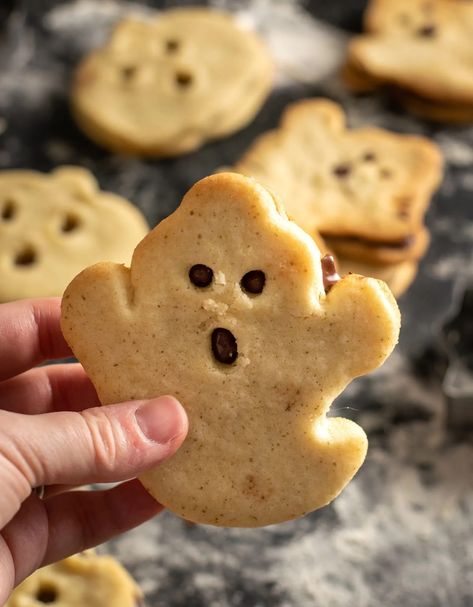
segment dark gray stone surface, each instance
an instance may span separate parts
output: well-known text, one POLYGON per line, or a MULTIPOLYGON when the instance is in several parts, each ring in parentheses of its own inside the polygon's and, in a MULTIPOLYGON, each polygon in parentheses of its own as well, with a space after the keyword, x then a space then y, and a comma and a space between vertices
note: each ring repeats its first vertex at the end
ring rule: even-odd
POLYGON ((353 126, 369 122, 403 132, 426 133, 442 147, 446 160, 446 177, 432 204, 427 222, 432 232, 432 244, 413 286, 400 302, 404 321, 400 345, 386 365, 370 377, 354 382, 332 408, 332 412, 356 418, 370 436, 369 458, 355 480, 334 504, 299 521, 257 530, 232 530, 190 526, 168 513, 103 547, 119 557, 137 577, 152 607, 260 607, 264 606, 369 607, 472 607, 473 599, 473 448, 470 437, 450 431, 445 424, 445 402, 435 367, 435 358, 426 354, 436 341, 440 325, 452 306, 454 287, 473 278, 473 127, 435 126, 413 119, 376 97, 353 97, 344 90, 335 75, 349 32, 359 29, 364 2, 342 0, 302 2, 287 0, 216 0, 211 4, 240 12, 263 32, 278 58, 279 78, 274 92, 251 126, 225 140, 210 144, 195 153, 175 160, 147 161, 112 155, 92 145, 75 127, 68 110, 67 93, 73 67, 83 53, 104 39, 112 23, 127 12, 186 3, 158 2, 24 0, 0 5, 0 168, 19 167, 47 170, 64 163, 80 164, 94 171, 103 188, 118 192, 138 204, 153 225, 174 209, 189 186, 221 165, 231 165, 260 132, 275 126, 286 103, 303 96, 326 95, 343 103, 353 126))

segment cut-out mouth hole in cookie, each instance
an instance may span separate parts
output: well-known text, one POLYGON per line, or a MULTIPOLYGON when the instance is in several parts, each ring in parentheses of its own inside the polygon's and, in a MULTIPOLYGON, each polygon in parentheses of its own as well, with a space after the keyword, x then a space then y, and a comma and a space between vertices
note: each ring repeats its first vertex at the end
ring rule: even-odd
POLYGON ((215 328, 211 335, 211 347, 215 360, 223 364, 228 365, 235 363, 238 357, 238 352, 237 341, 232 332, 224 328, 215 328))
POLYGON ((343 179, 349 176, 352 170, 351 164, 347 163, 343 163, 338 165, 337 165, 333 168, 333 172, 334 176, 340 179, 343 179))
POLYGON ((51 586, 43 586, 38 589, 35 597, 36 601, 46 604, 50 604, 56 602, 58 599, 58 594, 55 588, 51 586))
POLYGON ((15 218, 14 217, 16 214, 16 207, 15 203, 11 200, 7 199, 2 206, 0 214, 1 220, 6 221, 10 221, 15 218))
POLYGON ((180 44, 178 40, 176 39, 168 39, 165 44, 165 49, 168 54, 172 54, 177 52, 179 50, 180 44))
POLYGON ((18 252, 14 258, 14 264, 17 266, 31 266, 37 262, 37 254, 35 250, 31 245, 27 245, 18 252))
POLYGON ((188 89, 193 83, 193 77, 191 73, 187 71, 178 71, 175 75, 175 82, 179 89, 184 90, 188 89))
POLYGON ((362 159, 362 161, 365 162, 375 162, 377 158, 375 153, 371 151, 367 151, 363 154, 362 159))
POLYGON ((67 214, 64 218, 61 224, 61 232, 66 233, 70 233, 75 231, 79 228, 80 224, 80 220, 78 216, 74 214, 67 214))
POLYGON ((135 66, 126 66, 121 69, 121 73, 123 80, 127 82, 132 80, 135 76, 137 72, 137 67, 135 66))
POLYGON ((430 38, 435 37, 437 30, 436 26, 433 24, 429 24, 421 27, 416 31, 417 35, 421 37, 430 38))

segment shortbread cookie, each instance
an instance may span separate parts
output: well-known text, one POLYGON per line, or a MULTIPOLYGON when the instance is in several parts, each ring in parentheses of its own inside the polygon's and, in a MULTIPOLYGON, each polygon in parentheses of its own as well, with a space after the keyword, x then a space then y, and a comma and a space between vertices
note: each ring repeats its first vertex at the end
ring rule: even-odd
POLYGON ((416 276, 418 267, 417 263, 410 261, 406 261, 396 264, 385 265, 366 262, 362 262, 341 256, 337 256, 337 265, 340 275, 344 276, 350 272, 378 279, 386 283, 393 294, 397 298, 404 294, 413 282, 416 276))
POLYGON ((112 259, 117 262, 129 262, 134 248, 147 232, 148 228, 143 216, 131 203, 116 195, 99 191, 97 183, 89 171, 78 167, 62 167, 48 175, 32 171, 16 170, 0 172, 0 302, 23 298, 60 295, 73 276, 86 266, 99 261, 112 259))
MULTIPOLYGON (((366 244, 376 257, 374 246, 397 250, 394 261, 417 256, 425 243, 423 221, 425 210, 441 176, 441 155, 436 145, 423 137, 403 135, 372 127, 348 130, 345 125, 345 116, 340 106, 329 100, 314 99, 295 102, 286 109, 280 127, 259 137, 236 166, 236 170, 256 178, 282 198, 285 202, 289 216, 310 233, 317 229, 324 237, 343 238, 366 244), (405 243, 417 235, 417 247, 406 247, 405 243)), ((337 249, 335 242, 330 242, 336 253, 337 249)))
POLYGON ((194 150, 209 140, 229 135, 249 123, 260 108, 270 91, 273 73, 272 59, 262 41, 251 30, 241 28, 231 16, 208 9, 195 7, 169 10, 152 20, 140 21, 128 19, 118 25, 107 45, 86 57, 77 70, 72 91, 72 108, 78 123, 87 135, 100 144, 115 151, 150 156, 175 156, 194 150))
POLYGON ((37 607, 46 603, 60 607, 137 607, 142 604, 142 592, 125 569, 112 556, 103 556, 87 551, 38 570, 19 585, 6 603, 5 607, 37 607))
POLYGON ((225 526, 256 527, 299 517, 330 502, 354 475, 364 459, 367 445, 365 433, 350 420, 326 416, 332 401, 352 378, 380 366, 397 341, 400 320, 397 305, 384 283, 352 274, 339 281, 329 264, 323 277, 319 250, 312 239, 287 218, 272 196, 253 180, 237 174, 220 173, 199 181, 186 195, 177 211, 158 225, 136 248, 130 269, 113 264, 98 264, 80 273, 69 286, 63 299, 62 328, 66 339, 92 379, 103 404, 170 393, 179 397, 189 415, 189 434, 179 451, 166 463, 145 473, 140 479, 157 500, 182 517, 193 522, 225 526))
MULTIPOLYGON (((458 105, 462 110, 461 115, 466 118, 473 113, 473 46, 471 42, 473 35, 473 4, 468 0, 395 0, 371 0, 365 19, 366 34, 355 38, 349 46, 348 61, 349 66, 347 83, 356 73, 367 75, 366 81, 371 87, 375 83, 397 87, 421 98, 427 107, 431 102, 435 106, 454 108, 458 105)), ((361 81, 354 79, 356 89, 361 81)), ((436 118, 449 119, 446 114, 436 118)), ((432 112, 431 117, 437 117, 432 112)))

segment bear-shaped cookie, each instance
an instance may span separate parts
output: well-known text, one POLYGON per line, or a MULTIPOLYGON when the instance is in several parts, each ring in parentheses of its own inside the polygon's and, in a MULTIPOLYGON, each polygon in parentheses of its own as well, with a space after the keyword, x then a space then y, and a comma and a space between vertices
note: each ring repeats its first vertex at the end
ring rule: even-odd
POLYGON ((4 607, 34 607, 46 604, 58 605, 65 607, 139 607, 142 603, 142 592, 126 570, 113 557, 106 555, 97 555, 90 551, 86 551, 40 569, 30 576, 16 588, 4 607))
POLYGON ((79 125, 89 137, 107 148, 127 153, 150 156, 175 156, 194 150, 209 140, 227 136, 249 123, 260 108, 270 91, 273 74, 273 62, 264 44, 251 30, 242 28, 232 16, 205 8, 189 7, 164 11, 155 19, 141 20, 126 19, 118 25, 106 46, 93 52, 82 61, 76 73, 71 95, 73 112, 79 125))
POLYGON ((61 167, 48 174, 24 170, 0 171, 0 301, 9 301, 22 298, 61 295, 69 282, 84 267, 102 260, 113 260, 117 262, 129 262, 135 246, 148 231, 147 223, 139 210, 126 200, 114 194, 100 191, 96 181, 90 172, 81 167, 61 167))
POLYGON ((421 257, 428 243, 428 234, 423 225, 424 215, 432 194, 441 177, 441 155, 436 145, 424 137, 404 135, 373 127, 347 129, 344 111, 338 104, 326 99, 308 99, 293 103, 286 108, 278 129, 265 133, 258 138, 235 166, 237 171, 255 178, 283 199, 290 217, 310 234, 318 230, 335 252, 366 260, 376 259, 380 262, 394 263, 421 257))
POLYGON ((473 46, 471 42, 473 35, 473 4, 468 0, 390 0, 371 0, 365 16, 366 34, 354 38, 349 45, 347 75, 347 83, 355 89, 372 89, 378 86, 387 85, 398 87, 408 94, 399 96, 400 101, 433 119, 448 120, 473 119, 473 46))
POLYGON ((326 416, 332 401, 353 378, 380 366, 397 342, 400 320, 397 303, 383 282, 351 274, 337 282, 329 263, 325 290, 319 250, 312 239, 290 220, 269 192, 253 180, 237 174, 223 173, 205 178, 191 188, 176 211, 156 227, 136 248, 130 269, 120 265, 100 263, 81 272, 66 289, 62 306, 62 333, 91 378, 104 405, 129 399, 140 399, 168 393, 180 398, 189 416, 189 433, 180 450, 166 463, 143 474, 140 480, 158 501, 189 521, 220 526, 256 527, 299 517, 330 502, 354 475, 365 458, 367 439, 361 428, 347 419, 326 416))

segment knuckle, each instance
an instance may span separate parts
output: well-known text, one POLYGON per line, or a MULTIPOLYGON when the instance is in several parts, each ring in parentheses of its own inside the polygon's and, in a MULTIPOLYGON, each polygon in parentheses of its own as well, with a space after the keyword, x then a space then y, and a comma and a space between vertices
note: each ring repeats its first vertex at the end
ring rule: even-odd
POLYGON ((0 432, 0 530, 6 522, 5 517, 9 518, 9 511, 16 512, 19 508, 23 500, 27 498, 31 491, 31 487, 36 484, 36 479, 41 477, 38 464, 25 442, 17 439, 14 433, 9 433, 7 423, 11 424, 11 415, 4 411, 0 411, 0 429, 7 428, 7 432, 0 432))
POLYGON ((127 442, 125 433, 119 421, 114 418, 101 409, 91 409, 82 412, 82 416, 86 424, 96 468, 99 473, 107 473, 115 471, 120 465, 124 457, 127 450, 127 442))

